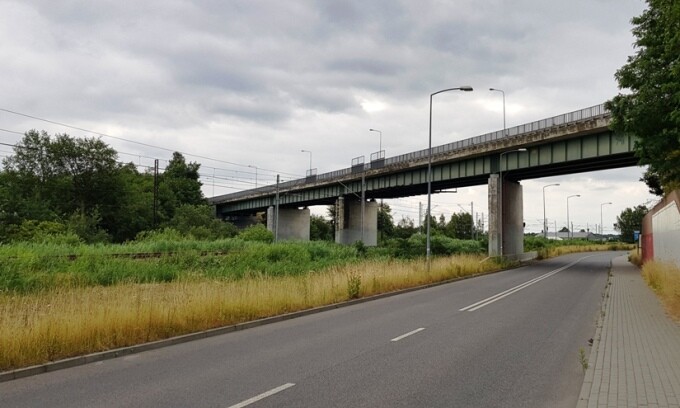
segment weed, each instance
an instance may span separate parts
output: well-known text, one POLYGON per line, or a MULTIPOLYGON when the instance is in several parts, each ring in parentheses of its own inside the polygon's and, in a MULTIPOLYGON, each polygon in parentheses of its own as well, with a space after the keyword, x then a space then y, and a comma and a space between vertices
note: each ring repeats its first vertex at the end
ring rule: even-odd
POLYGON ((361 275, 355 272, 348 274, 347 281, 347 289, 348 299, 354 299, 359 298, 360 294, 361 284, 361 275))
POLYGON ((589 365, 587 356, 585 351, 584 348, 579 348, 579 353, 578 358, 584 372, 588 369, 589 365))
POLYGON ((680 268, 673 264, 654 261, 647 261, 642 268, 642 275, 646 282, 660 298, 669 314, 676 320, 680 320, 680 268))

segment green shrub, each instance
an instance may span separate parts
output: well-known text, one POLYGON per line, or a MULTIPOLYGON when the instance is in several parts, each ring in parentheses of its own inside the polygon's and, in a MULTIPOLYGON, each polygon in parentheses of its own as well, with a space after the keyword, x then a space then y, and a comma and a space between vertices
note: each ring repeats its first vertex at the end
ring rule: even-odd
POLYGON ((239 233, 238 237, 245 241, 253 241, 269 243, 273 242, 274 238, 274 234, 270 231, 262 224, 256 224, 248 227, 239 233))

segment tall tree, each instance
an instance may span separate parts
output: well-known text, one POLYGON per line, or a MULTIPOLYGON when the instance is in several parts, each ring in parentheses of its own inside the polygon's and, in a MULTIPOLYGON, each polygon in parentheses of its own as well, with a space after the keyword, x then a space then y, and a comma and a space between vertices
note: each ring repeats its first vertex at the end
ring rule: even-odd
POLYGON ((174 152, 172 158, 169 162, 163 173, 161 183, 159 187, 159 195, 160 207, 164 210, 161 218, 167 220, 174 218, 174 209, 185 204, 194 205, 200 205, 207 204, 201 190, 201 185, 199 171, 200 167, 199 163, 191 162, 187 163, 183 155, 178 152, 174 152))
POLYGON ((378 208, 377 221, 377 226, 379 234, 381 240, 383 240, 391 238, 394 232, 394 226, 393 217, 391 213, 391 207, 387 204, 383 202, 379 204, 378 208))
POLYGON ((117 152, 98 139, 77 139, 64 134, 59 134, 52 138, 45 132, 30 130, 14 150, 14 155, 4 160, 4 167, 9 179, 16 182, 12 185, 16 209, 24 219, 41 220, 65 220, 76 212, 83 214, 97 214, 102 223, 115 224, 116 205, 120 197, 121 184, 118 176, 117 152), (51 217, 44 211, 32 206, 30 202, 38 203, 42 207, 50 210, 51 217))
POLYGON ((624 242, 634 242, 634 231, 641 231, 642 220, 649 210, 646 206, 640 205, 633 208, 627 208, 617 217, 617 221, 614 225, 615 229, 620 232, 621 238, 624 242))
POLYGON ((676 0, 647 0, 648 8, 639 16, 632 19, 637 51, 616 74, 619 87, 631 91, 626 94, 619 94, 606 104, 613 114, 612 129, 633 134, 640 138, 635 148, 641 164, 650 166, 644 180, 650 186, 650 191, 659 192, 658 184, 667 190, 680 187, 680 3, 676 0), (660 182, 654 186, 655 178, 660 182))

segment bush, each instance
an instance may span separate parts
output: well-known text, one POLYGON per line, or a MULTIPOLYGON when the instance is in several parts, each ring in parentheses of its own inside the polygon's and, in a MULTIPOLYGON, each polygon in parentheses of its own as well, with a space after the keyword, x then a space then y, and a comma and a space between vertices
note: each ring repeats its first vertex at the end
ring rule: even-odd
POLYGON ((270 231, 262 224, 255 224, 247 228, 239 233, 238 237, 245 241, 255 241, 259 242, 272 243, 274 239, 274 234, 270 231))

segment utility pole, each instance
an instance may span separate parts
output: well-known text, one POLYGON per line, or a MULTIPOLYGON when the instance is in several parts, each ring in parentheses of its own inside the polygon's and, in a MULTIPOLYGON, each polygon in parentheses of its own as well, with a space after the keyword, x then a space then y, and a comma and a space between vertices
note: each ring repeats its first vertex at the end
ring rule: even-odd
POLYGON ((274 241, 276 242, 278 241, 279 211, 279 189, 280 175, 277 174, 276 185, 276 189, 275 216, 275 223, 274 227, 275 231, 274 241))
POLYGON ((155 158, 154 163, 154 177, 153 200, 153 223, 154 229, 157 225, 157 221, 158 193, 158 186, 159 164, 159 160, 155 158))

